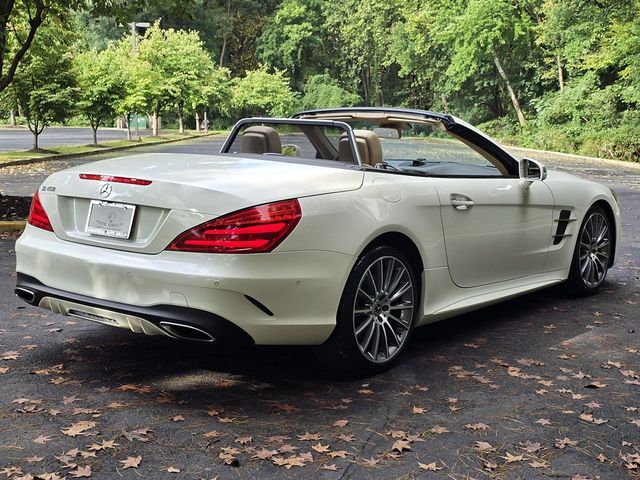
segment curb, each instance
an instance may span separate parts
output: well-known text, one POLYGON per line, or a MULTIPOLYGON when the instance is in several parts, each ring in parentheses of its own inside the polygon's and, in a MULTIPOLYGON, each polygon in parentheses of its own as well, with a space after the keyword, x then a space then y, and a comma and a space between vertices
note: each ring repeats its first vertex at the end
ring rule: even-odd
POLYGON ((208 133, 189 136, 183 138, 169 139, 156 142, 147 143, 141 142, 137 144, 115 147, 108 147, 91 151, 65 154, 57 154, 41 157, 34 157, 16 160, 12 160, 4 162, 0 162, 0 169, 4 167, 44 162, 52 160, 64 160, 106 153, 121 151, 138 148, 144 146, 152 146, 178 142, 203 137, 212 136, 216 134, 212 133, 208 133))
POLYGON ((23 231, 27 222, 23 220, 21 221, 0 221, 0 232, 6 232, 23 231))

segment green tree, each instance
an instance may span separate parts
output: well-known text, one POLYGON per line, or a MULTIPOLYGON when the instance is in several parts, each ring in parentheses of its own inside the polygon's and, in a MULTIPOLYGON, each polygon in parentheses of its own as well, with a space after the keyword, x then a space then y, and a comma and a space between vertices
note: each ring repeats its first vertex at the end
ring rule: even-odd
POLYGON ((70 11, 85 10, 97 15, 118 12, 121 1, 115 0, 0 0, 0 92, 7 88, 12 81, 17 70, 33 43, 39 29, 43 27, 49 19, 60 24, 66 23, 70 11))
POLYGON ((285 116, 291 113, 295 98, 289 86, 289 80, 280 69, 269 74, 266 65, 256 70, 247 72, 246 76, 238 80, 232 89, 231 107, 243 116, 257 116, 262 115, 285 116))
POLYGON ((530 15, 529 3, 536 0, 520 0, 516 2, 505 0, 469 0, 458 17, 453 21, 453 28, 444 31, 445 39, 454 42, 455 49, 447 73, 451 79, 452 88, 459 88, 469 79, 483 72, 483 65, 493 64, 509 96, 519 123, 524 126, 526 121, 512 76, 516 76, 511 65, 522 68, 522 58, 526 58, 533 45, 533 21, 530 15))
POLYGON ((321 74, 309 77, 304 87, 304 94, 300 102, 300 108, 306 110, 310 109, 344 107, 354 106, 360 104, 361 100, 360 96, 346 90, 338 85, 337 81, 333 79, 327 74, 321 74))
POLYGON ((231 89, 230 71, 223 67, 221 68, 212 68, 208 76, 204 78, 204 82, 194 95, 190 96, 190 108, 194 115, 196 126, 196 131, 200 131, 200 112, 202 111, 205 122, 205 130, 207 130, 209 121, 208 113, 213 110, 219 112, 228 112, 230 107, 231 89))
MULTIPOLYGON (((169 106, 177 109, 180 133, 184 132, 184 122, 185 106, 191 103, 192 97, 197 96, 212 68, 212 63, 211 59, 205 50, 197 32, 161 28, 157 21, 146 33, 138 45, 138 59, 148 63, 161 80, 153 97, 155 101, 152 110, 153 118, 157 119, 161 111, 169 106)), ((153 134, 157 136, 157 121, 152 120, 153 134)))
POLYGON ((332 66, 330 54, 332 50, 326 40, 326 33, 323 27, 325 21, 322 9, 323 2, 319 0, 284 0, 268 24, 259 40, 258 51, 258 58, 269 66, 286 70, 290 73, 293 85, 300 87, 304 85, 304 81, 308 76, 319 73, 332 66))
POLYGON ((39 150, 38 138, 44 129, 53 122, 63 121, 74 113, 75 103, 78 91, 72 69, 71 37, 70 33, 55 25, 45 25, 40 30, 38 37, 22 60, 20 69, 16 72, 11 85, 11 91, 25 118, 29 129, 33 135, 33 150, 39 150))
POLYGON ((93 145, 98 147, 97 134, 98 128, 117 115, 117 106, 126 94, 124 72, 113 66, 117 65, 115 52, 112 48, 101 52, 91 51, 81 53, 75 57, 74 71, 79 87, 79 97, 76 105, 79 112, 86 116, 89 121, 93 131, 93 145))

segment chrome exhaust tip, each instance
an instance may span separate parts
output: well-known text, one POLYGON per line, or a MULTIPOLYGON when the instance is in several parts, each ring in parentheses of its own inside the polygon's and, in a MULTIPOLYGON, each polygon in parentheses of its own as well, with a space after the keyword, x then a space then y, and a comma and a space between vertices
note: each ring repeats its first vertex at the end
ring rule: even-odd
POLYGON ((159 324, 171 337, 195 341, 208 342, 214 342, 215 338, 207 332, 196 327, 179 323, 162 321, 159 324))
POLYGON ((31 291, 22 287, 17 287, 14 291, 17 296, 26 302, 32 305, 34 304, 36 297, 36 296, 35 292, 31 291))

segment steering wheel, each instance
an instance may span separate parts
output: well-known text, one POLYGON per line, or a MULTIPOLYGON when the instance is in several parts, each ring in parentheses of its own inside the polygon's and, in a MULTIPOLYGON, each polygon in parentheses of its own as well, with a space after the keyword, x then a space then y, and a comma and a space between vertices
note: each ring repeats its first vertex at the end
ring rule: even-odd
POLYGON ((388 169, 393 170, 399 172, 404 172, 403 170, 389 163, 383 161, 378 163, 374 166, 374 168, 387 170, 388 169))

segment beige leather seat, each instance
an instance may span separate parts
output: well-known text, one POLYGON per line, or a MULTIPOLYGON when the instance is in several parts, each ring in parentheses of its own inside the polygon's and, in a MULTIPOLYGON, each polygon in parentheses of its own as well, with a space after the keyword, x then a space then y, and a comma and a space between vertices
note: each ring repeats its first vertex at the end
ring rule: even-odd
POLYGON ((241 153, 260 154, 271 153, 278 154, 282 154, 282 147, 280 137, 276 130, 270 127, 264 126, 251 126, 244 130, 241 140, 241 153))
MULTIPOLYGON (((377 134, 368 130, 353 130, 361 160, 363 165, 373 166, 383 161, 381 144, 377 134)), ((350 163, 355 163, 346 133, 341 135, 339 143, 339 160, 350 163)))

